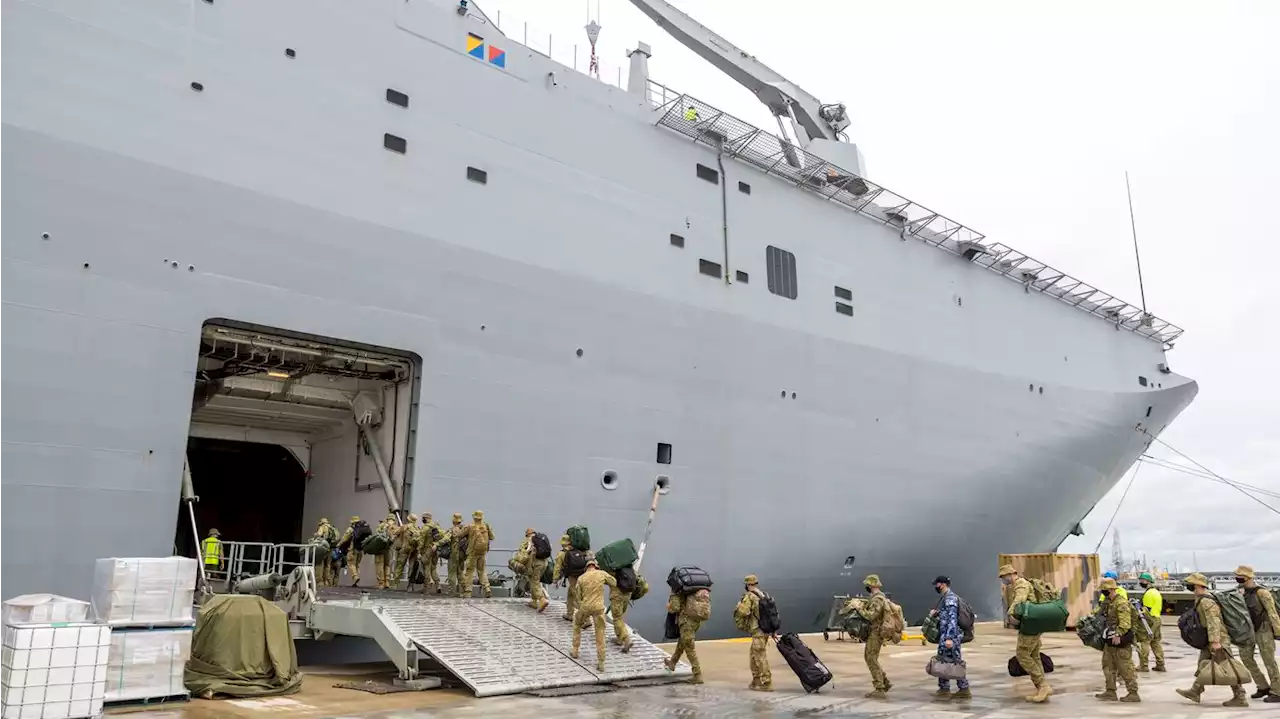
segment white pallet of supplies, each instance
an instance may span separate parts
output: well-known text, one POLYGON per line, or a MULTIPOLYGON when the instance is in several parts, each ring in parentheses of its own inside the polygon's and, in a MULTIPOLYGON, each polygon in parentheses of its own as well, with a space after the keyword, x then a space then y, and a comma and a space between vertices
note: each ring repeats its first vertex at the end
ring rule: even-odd
POLYGON ((0 716, 4 719, 69 719, 73 717, 95 717, 101 715, 106 693, 106 680, 111 631, 109 627, 86 623, 6 625, 3 631, 3 647, 0 653, 0 716))

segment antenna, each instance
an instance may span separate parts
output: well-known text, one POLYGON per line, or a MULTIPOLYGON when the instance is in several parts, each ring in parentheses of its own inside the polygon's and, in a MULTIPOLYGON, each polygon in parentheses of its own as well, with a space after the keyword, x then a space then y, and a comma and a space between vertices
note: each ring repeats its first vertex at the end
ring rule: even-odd
POLYGON ((1141 300, 1144 322, 1147 314, 1147 308, 1145 300, 1145 292, 1142 273, 1134 212, 1133 207, 1128 170, 1125 171, 1126 189, 1131 220, 1131 229, 1133 240, 1141 300))

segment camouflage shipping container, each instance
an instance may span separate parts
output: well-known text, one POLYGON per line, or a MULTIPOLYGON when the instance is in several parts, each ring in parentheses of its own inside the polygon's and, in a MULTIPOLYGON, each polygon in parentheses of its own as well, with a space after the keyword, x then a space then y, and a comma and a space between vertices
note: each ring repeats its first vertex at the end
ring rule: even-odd
MULTIPOLYGON (((1091 613, 1101 578, 1100 562, 1097 554, 1076 554, 1037 553, 1033 554, 999 554, 996 567, 1009 563, 1024 577, 1041 579, 1058 589, 1068 608, 1067 629, 1074 629, 1076 620, 1091 613)), ((1010 597, 1006 591, 1004 598, 1004 609, 1007 614, 1010 597)))

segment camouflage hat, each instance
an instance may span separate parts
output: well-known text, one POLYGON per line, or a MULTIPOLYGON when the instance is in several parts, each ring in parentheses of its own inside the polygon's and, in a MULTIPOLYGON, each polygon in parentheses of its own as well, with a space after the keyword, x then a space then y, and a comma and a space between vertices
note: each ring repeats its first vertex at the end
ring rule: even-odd
POLYGON ((562 546, 570 546, 570 541, 568 535, 561 535, 560 542, 562 546))
POLYGON ((322 525, 326 524, 330 524, 330 520, 326 517, 322 517, 318 522, 322 525))
POLYGON ((599 565, 598 562, 593 552, 589 552, 586 556, 586 564, 589 566, 595 565, 598 569, 599 565))
POLYGON ((418 520, 418 518, 416 514, 410 513, 407 518, 408 522, 412 523, 416 523, 418 520))
POLYGON ((1155 582, 1151 574, 1146 572, 1144 572, 1139 575, 1139 580, 1145 580, 1151 582, 1155 582))
POLYGON ((1248 565, 1240 565, 1235 570, 1234 575, 1240 577, 1244 577, 1247 579, 1255 579, 1255 573, 1252 567, 1248 565))
POLYGON ((748 574, 744 579, 744 584, 750 586, 754 585, 758 585, 758 577, 754 574, 748 574))
POLYGON ((472 513, 473 519, 479 520, 483 519, 484 515, 482 510, 476 510, 472 513))
POLYGON ((1012 564, 1006 564, 999 567, 998 574, 999 577, 1003 577, 1017 573, 1017 571, 1012 564))
POLYGON ((525 536, 530 536, 534 534, 535 532, 534 528, 530 527, 526 529, 525 536))
POLYGON ((1118 585, 1115 579, 1111 578, 1106 578, 1099 584, 1099 589, 1103 591, 1111 590, 1113 591, 1117 589, 1118 585))
POLYGON ((881 587, 882 586, 880 578, 876 574, 872 574, 867 576, 864 580, 864 585, 874 587, 881 587))
POLYGON ((210 537, 211 536, 220 536, 220 531, 216 528, 212 528, 209 532, 210 537))
POLYGON ((433 520, 432 519, 432 514, 429 512, 424 512, 422 516, 422 520, 425 522, 433 520))
POLYGON ((452 520, 456 523, 457 522, 461 522, 462 518, 462 514, 460 513, 455 512, 452 516, 452 520))
POLYGON ((350 517, 350 522, 353 524, 359 521, 360 521, 360 517, 358 515, 354 515, 350 517))
POLYGON ((1207 588, 1209 587, 1208 581, 1204 574, 1197 572, 1191 574, 1184 579, 1184 584, 1201 586, 1207 588))

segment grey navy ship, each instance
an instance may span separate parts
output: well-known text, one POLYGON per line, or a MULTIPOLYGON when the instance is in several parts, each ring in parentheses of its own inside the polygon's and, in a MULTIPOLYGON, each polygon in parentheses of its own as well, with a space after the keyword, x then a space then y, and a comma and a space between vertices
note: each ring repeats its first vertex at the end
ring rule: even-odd
MULTIPOLYGON (((323 515, 342 527, 353 514, 376 520, 392 509, 432 513, 438 522, 482 508, 502 548, 514 548, 529 525, 556 539, 569 524, 587 523, 597 546, 625 535, 641 541, 654 497, 659 500, 641 570, 657 586, 629 617, 644 635, 662 631, 662 579, 675 564, 701 565, 728 591, 753 572, 775 593, 789 630, 819 629, 832 595, 859 590, 863 575, 876 572, 912 617, 929 607, 932 576, 945 572, 982 613, 997 608, 996 553, 1053 551, 1198 392, 1196 382, 1170 371, 1165 356, 1183 330, 873 181, 839 103, 824 103, 664 1, 632 0, 661 27, 752 91, 779 120, 765 131, 648 78, 648 48, 635 48, 625 90, 560 64, 505 35, 477 4, 449 0, 3 0, 3 594, 38 592, 87 597, 96 557, 168 555, 190 532, 180 513, 184 465, 193 479, 199 523, 239 542, 304 542, 323 515)), ((708 635, 731 634, 730 612, 717 611, 708 635)))

